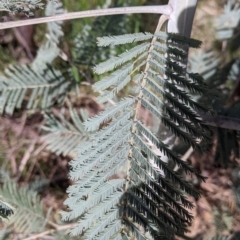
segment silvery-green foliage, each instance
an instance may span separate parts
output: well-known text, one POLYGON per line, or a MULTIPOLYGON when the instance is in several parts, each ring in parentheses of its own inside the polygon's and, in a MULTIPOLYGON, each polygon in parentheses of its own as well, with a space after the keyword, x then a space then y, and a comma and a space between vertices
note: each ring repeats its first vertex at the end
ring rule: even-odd
POLYGON ((10 226, 14 226, 15 230, 22 233, 29 233, 38 232, 42 231, 45 227, 47 219, 46 218, 43 210, 43 206, 38 195, 36 191, 31 190, 28 186, 24 186, 20 188, 18 187, 17 183, 10 179, 3 181, 3 185, 0 189, 0 195, 2 200, 14 206, 14 213, 9 219, 6 223, 10 226))
MULTIPOLYGON (((62 21, 53 21, 55 22, 51 22, 47 23, 48 29, 48 39, 53 42, 57 44, 59 43, 60 39, 64 34, 62 28, 62 21)), ((54 16, 54 15, 66 13, 66 11, 63 7, 62 3, 58 1, 54 0, 48 0, 48 3, 47 3, 45 12, 46 16, 54 16)))
MULTIPOLYGON (((116 15, 114 16, 106 16, 98 17, 90 24, 84 25, 80 32, 77 36, 74 41, 75 45, 74 58, 75 63, 86 66, 93 66, 98 63, 107 59, 110 57, 115 55, 116 49, 113 45, 103 48, 102 48, 100 52, 96 42, 96 38, 100 35, 109 35, 124 34, 128 32, 129 24, 129 15, 116 15)), ((101 7, 106 8, 122 7, 125 5, 129 6, 129 5, 134 4, 130 1, 114 0, 116 1, 108 1, 101 7)), ((91 70, 89 67, 89 71, 91 70)))
MULTIPOLYGON (((7 218, 4 222, 4 227, 0 229, 0 240, 6 240, 18 238, 20 237, 21 239, 26 238, 30 235, 35 238, 39 233, 46 231, 48 225, 53 225, 56 223, 51 222, 49 218, 51 211, 51 207, 45 215, 44 210, 43 204, 38 195, 39 191, 41 191, 44 186, 50 182, 46 179, 42 179, 36 178, 34 181, 27 185, 20 187, 18 185, 14 180, 10 178, 7 172, 5 172, 4 176, 1 172, 2 177, 1 180, 2 185, 0 189, 0 217, 7 218), (7 212, 3 212, 3 207, 7 211, 11 211, 8 216, 1 216, 7 212)), ((59 240, 75 240, 68 235, 67 230, 61 230, 56 228, 51 231, 47 234, 43 235, 42 239, 46 237, 49 238, 59 240)), ((62 227, 63 222, 59 223, 54 226, 58 226, 62 227)))
MULTIPOLYGON (((62 30, 62 21, 58 21, 54 22, 51 22, 47 24, 47 34, 46 32, 47 41, 41 45, 39 49, 38 50, 37 55, 32 64, 32 68, 33 67, 35 71, 41 72, 45 69, 47 64, 51 64, 54 59, 58 56, 59 56, 61 50, 58 46, 59 43, 61 38, 64 34, 62 30)), ((67 11, 63 9, 62 3, 59 2, 54 0, 48 0, 45 12, 46 17, 47 16, 51 16, 57 14, 61 14, 66 12, 67 11)))
POLYGON ((6 228, 2 228, 0 232, 0 240, 6 240, 10 239, 11 232, 12 231, 6 228))
POLYGON ((199 140, 211 139, 209 130, 200 120, 197 111, 211 112, 210 108, 192 100, 188 94, 192 92, 202 95, 210 95, 209 90, 202 77, 196 73, 187 73, 183 63, 187 56, 186 51, 187 47, 200 47, 200 41, 169 33, 158 32, 154 34, 148 33, 104 37, 98 39, 98 43, 102 46, 130 43, 141 41, 139 45, 96 66, 93 70, 99 74, 105 74, 103 80, 94 84, 93 89, 102 93, 98 99, 103 103, 117 95, 129 82, 139 86, 137 96, 133 96, 122 99, 98 115, 89 119, 84 123, 87 130, 91 132, 90 140, 80 146, 78 156, 70 162, 70 178, 76 182, 67 189, 69 196, 65 203, 68 207, 68 212, 62 212, 62 220, 69 220, 78 219, 78 225, 71 230, 70 235, 75 236, 80 235, 80 239, 129 239, 133 236, 139 239, 146 239, 150 236, 154 239, 162 239, 173 238, 175 234, 180 235, 184 234, 187 226, 191 223, 192 217, 186 209, 194 206, 183 193, 184 192, 196 198, 201 195, 197 191, 165 162, 161 158, 154 149, 158 150, 170 159, 187 174, 194 174, 200 182, 205 179, 188 163, 182 160, 160 139, 139 120, 139 110, 141 106, 154 115, 171 131, 180 139, 197 149, 204 150, 199 144, 199 140), (128 166, 126 171, 118 175, 121 166, 128 166))
POLYGON ((32 16, 34 15, 32 11, 39 8, 43 8, 44 4, 43 5, 42 0, 1 0, 0 5, 0 11, 7 11, 14 14, 15 13, 23 13, 28 16, 32 16))
MULTIPOLYGON (((12 215, 13 213, 14 215, 14 212, 13 207, 9 205, 9 204, 5 202, 0 200, 0 222, 4 219, 8 219, 8 217, 12 215)), ((1 199, 1 195, 0 197, 1 199)))
POLYGON ((240 34, 234 31, 239 27, 240 21, 240 3, 236 0, 228 0, 225 6, 224 7, 224 11, 215 21, 216 35, 217 39, 224 40, 229 39, 235 35, 236 34, 240 34))
POLYGON ((42 44, 38 50, 37 55, 34 60, 32 64, 32 66, 35 71, 42 72, 47 68, 47 65, 51 64, 55 58, 59 55, 60 51, 60 50, 57 45, 57 44, 52 41, 48 39, 45 43, 42 44))
POLYGON ((215 54, 211 51, 203 52, 202 50, 198 50, 198 51, 191 55, 188 60, 189 64, 189 70, 193 72, 198 72, 203 77, 205 81, 207 81, 217 72, 219 64, 220 64, 220 59, 214 55, 215 54))
POLYGON ((229 72, 228 79, 235 81, 238 81, 240 74, 240 58, 238 58, 233 64, 229 72))
POLYGON ((45 123, 42 127, 42 129, 49 132, 40 138, 47 143, 47 149, 53 152, 58 155, 62 154, 64 156, 70 155, 73 156, 76 149, 79 144, 84 141, 88 138, 88 134, 85 129, 82 121, 86 120, 87 116, 86 112, 82 111, 80 115, 79 115, 75 109, 69 108, 69 114, 71 118, 72 123, 67 119, 59 112, 58 118, 53 114, 49 114, 45 113, 44 115, 45 123), (80 116, 82 117, 81 120, 80 116))
MULTIPOLYGON (((29 109, 33 110, 40 109, 45 110, 56 104, 60 104, 75 82, 69 71, 64 73, 57 70, 50 66, 53 60, 59 55, 60 51, 57 44, 63 34, 61 26, 62 22, 55 22, 53 23, 48 23, 48 29, 49 35, 48 39, 38 50, 37 56, 31 65, 19 65, 11 66, 5 70, 5 75, 0 76, 0 100, 1 104, 0 111, 1 114, 5 113, 12 114, 15 109, 29 109)), ((48 16, 63 13, 66 11, 62 8, 62 4, 57 1, 49 0, 46 9, 46 15, 48 16)))
POLYGON ((68 231, 64 230, 66 231, 58 231, 57 233, 53 234, 50 236, 49 235, 49 239, 58 240, 77 240, 79 239, 75 237, 71 237, 68 233, 68 231))
POLYGON ((226 240, 229 238, 226 236, 217 235, 212 238, 208 240, 226 240))
MULTIPOLYGON (((224 11, 215 21, 216 33, 218 40, 225 40, 226 48, 224 49, 225 55, 222 54, 217 57, 213 52, 200 53, 193 53, 189 59, 190 71, 198 71, 203 76, 205 81, 209 86, 210 88, 219 90, 222 94, 213 102, 212 102, 203 97, 195 96, 195 99, 202 102, 209 102, 220 116, 239 119, 240 118, 239 111, 240 113, 239 102, 235 102, 231 107, 226 107, 229 103, 229 96, 234 94, 238 86, 240 63, 239 58, 232 57, 231 61, 226 61, 226 55, 228 54, 229 50, 234 52, 239 49, 239 42, 240 33, 239 35, 240 13, 240 6, 239 1, 229 0, 224 7, 224 11), (233 89, 229 86, 235 86, 233 89)), ((239 132, 234 130, 219 128, 214 128, 216 137, 215 140, 217 140, 214 144, 216 147, 215 158, 216 164, 225 167, 240 156, 240 150, 239 132)), ((210 146, 214 142, 210 142, 210 146)))
MULTIPOLYGON (((223 77, 219 74, 219 70, 220 58, 215 56, 215 55, 212 51, 208 51, 204 52, 200 49, 201 50, 196 51, 191 55, 190 56, 188 60, 188 71, 191 72, 198 72, 203 77, 204 81, 204 82, 208 84, 209 88, 212 88, 214 92, 216 88, 216 84, 218 84, 219 77, 223 77)), ((193 99, 196 101, 200 101, 201 98, 202 100, 202 96, 198 94, 192 94, 193 99)), ((209 99, 206 101, 210 102, 211 100, 209 99)))
MULTIPOLYGON (((205 83, 206 82, 212 90, 219 89, 222 93, 219 98, 215 100, 212 104, 211 100, 197 95, 193 98, 200 102, 206 102, 213 105, 214 110, 221 116, 236 119, 240 119, 240 105, 237 101, 233 106, 229 107, 225 107, 226 101, 230 93, 230 89, 228 85, 233 84, 237 84, 239 76, 239 59, 234 60, 227 64, 223 68, 219 67, 220 59, 213 56, 211 52, 201 54, 196 53, 189 58, 190 66, 190 71, 197 70, 204 76, 205 83)), ((214 143, 216 147, 215 157, 214 157, 216 164, 222 167, 227 167, 229 164, 240 156, 240 146, 239 131, 229 129, 219 128, 212 128, 215 132, 215 138, 216 142, 214 143)), ((209 145, 213 144, 213 142, 209 142, 209 145)))
POLYGON ((45 187, 50 183, 50 181, 46 179, 42 179, 38 177, 35 180, 28 184, 30 185, 27 186, 30 191, 39 192, 41 192, 44 188, 45 187))
POLYGON ((45 69, 40 71, 34 69, 33 67, 24 65, 15 66, 11 66, 5 70, 5 75, 0 76, 0 112, 1 114, 5 113, 12 114, 15 109, 19 109, 23 108, 30 109, 42 109, 44 110, 56 104, 60 104, 70 89, 74 81, 69 73, 63 74, 59 71, 47 65, 45 69), (69 76, 67 79, 66 74, 69 76), (25 102, 26 98, 28 100, 25 102))

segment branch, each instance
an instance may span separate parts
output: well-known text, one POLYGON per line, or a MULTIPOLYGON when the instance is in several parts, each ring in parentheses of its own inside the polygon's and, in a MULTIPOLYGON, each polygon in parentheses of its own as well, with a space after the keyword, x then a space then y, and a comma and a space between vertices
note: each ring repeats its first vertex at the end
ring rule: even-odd
POLYGON ((16 27, 38 24, 50 22, 66 20, 83 18, 94 17, 110 15, 128 14, 137 13, 150 13, 161 14, 170 15, 172 11, 172 7, 169 5, 163 5, 161 6, 146 6, 124 7, 114 8, 102 9, 92 10, 68 13, 55 15, 53 16, 39 18, 24 20, 14 21, 12 22, 0 23, 0 29, 6 29, 16 27))
POLYGON ((58 232, 58 231, 67 230, 76 226, 75 222, 74 224, 71 224, 59 226, 55 229, 48 230, 37 234, 31 236, 24 239, 22 240, 35 240, 41 237, 51 234, 58 232))
MULTIPOLYGON (((218 116, 214 117, 202 114, 200 114, 202 119, 204 122, 204 124, 209 125, 214 127, 218 127, 222 128, 235 130, 240 131, 240 119, 235 118, 231 118, 222 116, 218 116)), ((190 157, 194 150, 191 146, 186 153, 180 158, 184 161, 185 161, 190 157)), ((176 165, 173 171, 177 171, 179 169, 176 165)))
POLYGON ((233 130, 240 131, 240 119, 236 118, 227 117, 223 116, 212 116, 206 115, 201 113, 200 115, 202 119, 204 122, 204 124, 215 127, 229 129, 233 130))
MULTIPOLYGON (((138 119, 138 118, 142 104, 141 103, 141 99, 143 95, 142 90, 141 90, 138 96, 138 100, 136 108, 135 113, 134 121, 136 122, 138 119)), ((161 29, 163 25, 168 19, 169 18, 168 16, 164 14, 159 19, 159 21, 155 31, 155 33, 158 33, 161 29)), ((149 63, 148 63, 151 57, 150 53, 148 53, 146 64, 145 68, 144 73, 147 73, 147 71, 149 68, 149 63)), ((154 37, 151 42, 151 46, 148 52, 151 52, 153 49, 153 43, 156 42, 157 38, 155 37, 154 37)), ((146 84, 146 74, 141 83, 141 88, 144 88, 146 84)))
POLYGON ((168 23, 168 32, 174 32, 187 37, 190 37, 191 35, 192 26, 196 8, 197 6, 198 0, 180 0, 182 1, 176 0, 169 0, 168 4, 172 7, 173 11, 171 15, 170 19, 168 23))

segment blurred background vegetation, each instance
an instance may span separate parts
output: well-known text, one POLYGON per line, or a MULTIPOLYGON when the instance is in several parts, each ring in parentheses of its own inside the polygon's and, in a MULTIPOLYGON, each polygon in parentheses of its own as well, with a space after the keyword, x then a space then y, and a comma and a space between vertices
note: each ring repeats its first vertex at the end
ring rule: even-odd
MULTIPOLYGON (((29 111, 22 109, 17 109, 11 114, 5 112, 0 118, 0 164, 2 168, 1 178, 2 188, 0 195, 11 202, 24 215, 27 204, 17 205, 20 196, 16 196, 16 191, 21 191, 22 196, 26 196, 26 192, 30 191, 34 198, 35 204, 41 206, 37 211, 33 210, 29 215, 36 214, 36 221, 45 221, 46 228, 36 229, 23 218, 21 223, 13 224, 13 219, 0 224, 0 239, 68 239, 65 233, 68 226, 61 222, 58 212, 66 207, 62 204, 66 197, 66 189, 72 183, 68 178, 68 162, 77 152, 72 150, 88 136, 81 127, 81 122, 89 116, 96 114, 106 107, 96 103, 94 94, 90 85, 100 79, 93 72, 91 67, 113 55, 121 53, 127 47, 109 48, 99 49, 96 44, 97 36, 112 35, 145 31, 153 32, 160 16, 151 14, 137 14, 128 16, 113 16, 66 21, 62 26, 64 34, 58 45, 61 50, 58 56, 51 65, 60 70, 70 67, 75 83, 75 87, 63 101, 61 105, 53 105, 50 111, 29 111), (67 139, 77 135, 76 141, 72 141, 71 145, 67 146, 67 139), (41 237, 38 232, 46 232, 41 237), (60 139, 62 143, 55 144, 60 139)), ((189 230, 188 239, 223 239, 240 239, 237 234, 240 230, 240 184, 239 131, 215 128, 214 133, 214 141, 209 144, 209 150, 208 154, 191 153, 186 158, 208 178, 207 182, 200 184, 191 180, 201 192, 203 197, 199 200, 191 199, 196 207, 191 211, 194 218, 193 224, 189 230)), ((226 21, 228 16, 234 16, 232 7, 227 15, 222 13, 226 2, 236 3, 240 1, 210 0, 200 0, 197 8, 192 31, 192 37, 203 41, 201 51, 190 51, 189 67, 192 71, 201 73, 210 87, 219 89, 221 97, 213 103, 214 110, 223 116, 240 119, 240 34, 239 21, 229 37, 224 38, 219 26, 220 16, 224 15, 226 21)), ((47 28, 46 24, 42 24, 6 30, 0 30, 0 72, 4 75, 4 70, 11 64, 31 64, 37 56, 38 49, 44 44, 47 28)), ((107 7, 165 4, 169 1, 153 0, 89 0, 76 1, 62 0, 63 8, 70 12, 107 7)), ((22 19, 27 18, 23 15, 10 15, 5 12, 0 12, 3 21, 22 19)), ((155 124, 152 116, 145 116, 143 111, 143 119, 148 125, 155 124)), ((186 156, 187 150, 183 144, 176 149, 182 156, 186 156)), ((40 9, 35 12, 35 17, 44 16, 45 9, 40 9)), ((206 101, 205 98, 198 101, 206 101)), ((29 208, 33 207, 30 202, 29 208)))

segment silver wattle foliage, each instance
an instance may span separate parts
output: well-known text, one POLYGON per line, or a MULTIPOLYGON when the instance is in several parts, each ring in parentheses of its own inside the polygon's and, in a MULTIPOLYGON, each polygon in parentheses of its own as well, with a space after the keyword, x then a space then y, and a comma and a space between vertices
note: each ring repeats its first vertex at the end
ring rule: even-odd
POLYGON ((129 239, 133 237, 140 239, 170 239, 177 235, 184 235, 187 226, 191 223, 192 217, 186 209, 194 206, 186 197, 184 192, 196 198, 201 196, 188 182, 165 162, 161 158, 153 149, 158 149, 187 174, 194 174, 200 182, 206 180, 190 164, 180 159, 177 154, 173 151, 147 127, 139 120, 139 107, 143 107, 157 118, 175 135, 192 147, 204 151, 198 140, 209 140, 211 135, 209 130, 199 118, 197 111, 212 112, 210 108, 195 101, 187 94, 191 92, 203 95, 210 95, 209 90, 202 77, 196 73, 188 73, 182 63, 187 58, 186 47, 200 47, 200 41, 169 33, 158 32, 154 34, 148 33, 141 33, 99 38, 97 43, 102 46, 142 42, 131 49, 96 66, 93 70, 99 74, 104 74, 104 78, 92 86, 94 90, 101 92, 98 100, 103 103, 116 97, 121 90, 129 84, 137 85, 139 91, 136 95, 121 99, 112 106, 84 123, 86 130, 90 132, 90 140, 80 146, 78 156, 70 162, 71 169, 69 178, 76 182, 67 191, 69 196, 65 202, 69 211, 61 213, 64 221, 77 219, 79 224, 70 231, 71 236, 80 235, 80 239, 129 239), (118 173, 125 165, 125 173, 119 177, 118 173))

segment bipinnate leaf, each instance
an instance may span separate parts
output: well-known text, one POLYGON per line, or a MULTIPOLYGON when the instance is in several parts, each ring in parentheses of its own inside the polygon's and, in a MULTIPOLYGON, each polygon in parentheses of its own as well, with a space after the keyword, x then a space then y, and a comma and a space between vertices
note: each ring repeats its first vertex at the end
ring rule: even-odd
POLYGON ((70 178, 76 182, 68 190, 69 197, 65 202, 70 211, 61 214, 64 220, 79 219, 78 225, 70 231, 73 236, 79 235, 80 239, 150 239, 173 239, 175 235, 183 236, 194 217, 187 210, 194 207, 184 194, 199 198, 200 194, 179 172, 174 170, 163 158, 164 155, 186 174, 194 175, 200 182, 206 179, 188 163, 184 161, 146 126, 140 120, 142 112, 150 112, 178 138, 194 148, 204 151, 199 141, 210 140, 211 134, 198 115, 199 110, 211 113, 211 108, 194 101, 188 93, 193 93, 203 95, 210 95, 210 91, 201 76, 195 73, 187 73, 186 68, 183 63, 187 56, 187 48, 192 47, 200 47, 201 41, 170 33, 157 32, 154 34, 144 33, 98 38, 98 45, 103 46, 131 43, 140 41, 140 44, 125 52, 98 65, 94 69, 97 74, 110 73, 101 80, 93 85, 94 90, 102 92, 98 99, 101 103, 114 99, 115 103, 100 114, 89 119, 84 124, 87 130, 91 132, 90 139, 79 150, 78 157, 70 162, 71 169, 70 178), (137 96, 117 99, 120 90, 124 90, 127 84, 136 85, 138 90, 137 96))

